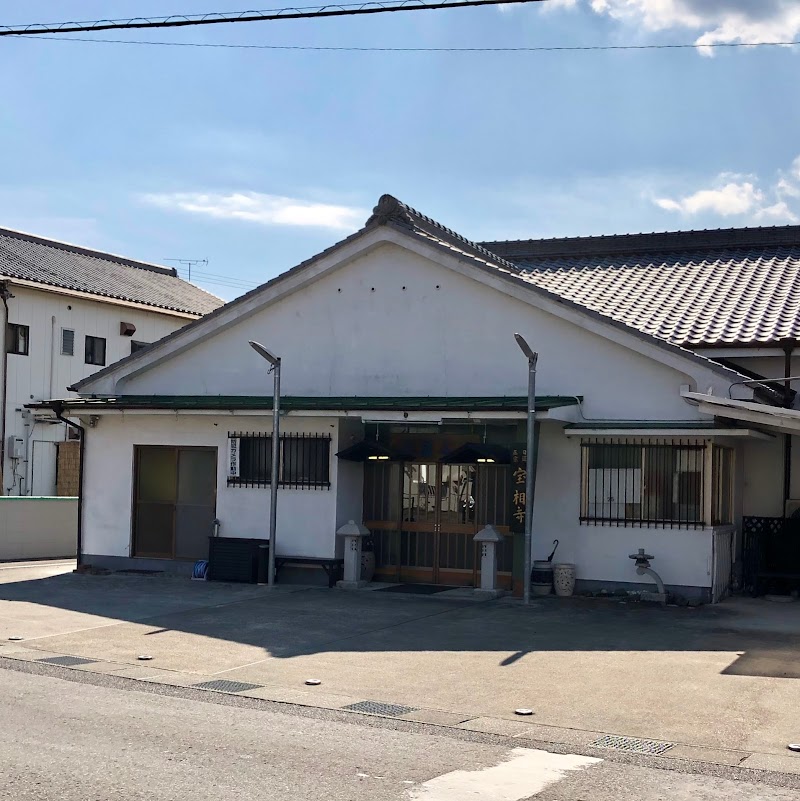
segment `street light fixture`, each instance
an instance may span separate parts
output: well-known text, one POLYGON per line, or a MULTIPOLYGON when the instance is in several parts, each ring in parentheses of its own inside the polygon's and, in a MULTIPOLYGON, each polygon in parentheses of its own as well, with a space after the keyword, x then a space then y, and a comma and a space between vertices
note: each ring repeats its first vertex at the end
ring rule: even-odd
POLYGON ((273 419, 270 497, 269 540, 268 571, 268 587, 273 588, 275 581, 276 525, 278 476, 279 464, 279 427, 281 359, 275 355, 262 345, 254 341, 249 341, 250 346, 263 358, 269 362, 271 366, 268 372, 273 372, 274 379, 273 394, 273 419))
POLYGON ((526 606, 530 603, 532 532, 533 509, 533 486, 534 472, 536 468, 535 460, 535 384, 538 353, 532 350, 525 339, 519 333, 515 333, 514 338, 528 361, 528 384, 526 462, 526 486, 524 552, 523 601, 526 606))

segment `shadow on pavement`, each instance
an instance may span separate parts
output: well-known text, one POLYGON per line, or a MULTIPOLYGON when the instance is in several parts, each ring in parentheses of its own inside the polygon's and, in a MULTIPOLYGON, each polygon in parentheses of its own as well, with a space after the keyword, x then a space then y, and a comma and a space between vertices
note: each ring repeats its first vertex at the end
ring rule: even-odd
POLYGON ((449 599, 285 586, 273 592, 264 587, 193 582, 180 578, 67 574, 0 584, 0 639, 15 634, 65 641, 75 637, 121 638, 111 621, 146 625, 145 635, 154 641, 176 632, 213 640, 252 646, 273 657, 284 659, 308 654, 411 651, 498 652, 500 666, 509 667, 529 653, 552 651, 687 652, 691 651, 741 653, 723 674, 800 679, 800 625, 800 612, 784 608, 777 612, 761 602, 740 599, 713 607, 663 609, 625 602, 582 598, 537 600, 528 608, 507 601, 476 603, 449 599))

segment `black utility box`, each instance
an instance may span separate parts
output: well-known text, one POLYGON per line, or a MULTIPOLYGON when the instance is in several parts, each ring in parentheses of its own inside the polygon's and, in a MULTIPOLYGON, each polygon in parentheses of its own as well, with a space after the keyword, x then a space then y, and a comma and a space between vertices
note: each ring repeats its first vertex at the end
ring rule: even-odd
POLYGON ((255 583, 265 583, 267 579, 269 546, 269 541, 265 539, 225 537, 211 536, 209 540, 209 558, 208 579, 213 581, 255 583))

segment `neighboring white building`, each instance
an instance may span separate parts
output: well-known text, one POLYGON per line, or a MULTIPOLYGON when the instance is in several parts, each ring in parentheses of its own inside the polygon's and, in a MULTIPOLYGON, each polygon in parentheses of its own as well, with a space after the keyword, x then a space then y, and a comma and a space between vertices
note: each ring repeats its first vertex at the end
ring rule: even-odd
POLYGON ((258 340, 282 358, 282 423, 277 555, 327 558, 343 553, 335 530, 349 520, 362 520, 372 533, 379 579, 478 586, 476 530, 489 522, 507 536, 499 558, 500 583, 518 589, 521 580, 523 499, 527 364, 513 338, 519 331, 539 353, 537 395, 538 446, 532 558, 545 559, 558 538, 556 561, 576 564, 580 589, 643 586, 628 555, 644 547, 668 586, 687 596, 715 600, 726 592, 743 559, 742 523, 749 515, 783 516, 784 495, 800 496, 799 448, 790 449, 780 432, 800 431, 800 416, 782 385, 748 382, 757 366, 782 378, 784 359, 774 361, 779 339, 800 334, 799 295, 800 237, 797 229, 763 229, 477 245, 386 195, 362 230, 237 300, 75 385, 81 397, 54 407, 85 425, 85 495, 81 521, 82 559, 101 567, 188 570, 193 560, 206 557, 215 518, 224 537, 265 538, 269 511, 271 380, 248 340, 258 340))
POLYGON ((0 228, 0 330, 6 334, 0 338, 0 494, 25 495, 56 495, 58 446, 70 437, 66 425, 27 410, 24 405, 43 399, 67 397, 67 387, 221 306, 222 300, 177 277, 175 270, 10 230, 0 228))

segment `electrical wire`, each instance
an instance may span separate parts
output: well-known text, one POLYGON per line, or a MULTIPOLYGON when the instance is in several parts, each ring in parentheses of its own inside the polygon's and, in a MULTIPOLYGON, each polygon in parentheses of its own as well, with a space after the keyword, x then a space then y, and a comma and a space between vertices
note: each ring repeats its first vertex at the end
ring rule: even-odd
MULTIPOLYGON (((191 274, 191 278, 192 282, 205 283, 211 283, 238 289, 248 290, 259 286, 258 282, 254 282, 229 276, 212 273, 208 273, 192 269, 191 274)), ((189 281, 188 270, 185 275, 181 275, 181 269, 178 269, 179 277, 189 281)))
POLYGON ((128 19, 111 19, 77 22, 47 23, 36 23, 19 26, 0 26, 0 36, 38 35, 55 33, 164 28, 291 19, 359 15, 405 11, 428 10, 474 6, 532 3, 543 3, 549 0, 436 0, 371 0, 367 2, 303 7, 292 7, 259 11, 219 12, 191 15, 174 15, 163 17, 143 17, 128 19))
POLYGON ((174 47, 290 51, 380 52, 401 52, 416 53, 433 52, 456 53, 493 52, 548 52, 666 50, 709 48, 734 48, 787 47, 800 45, 800 40, 792 41, 713 43, 701 45, 692 43, 629 45, 528 46, 514 47, 394 47, 338 46, 274 45, 211 43, 105 39, 81 37, 45 35, 29 36, 21 35, 16 38, 23 38, 110 44, 143 45, 174 47))

